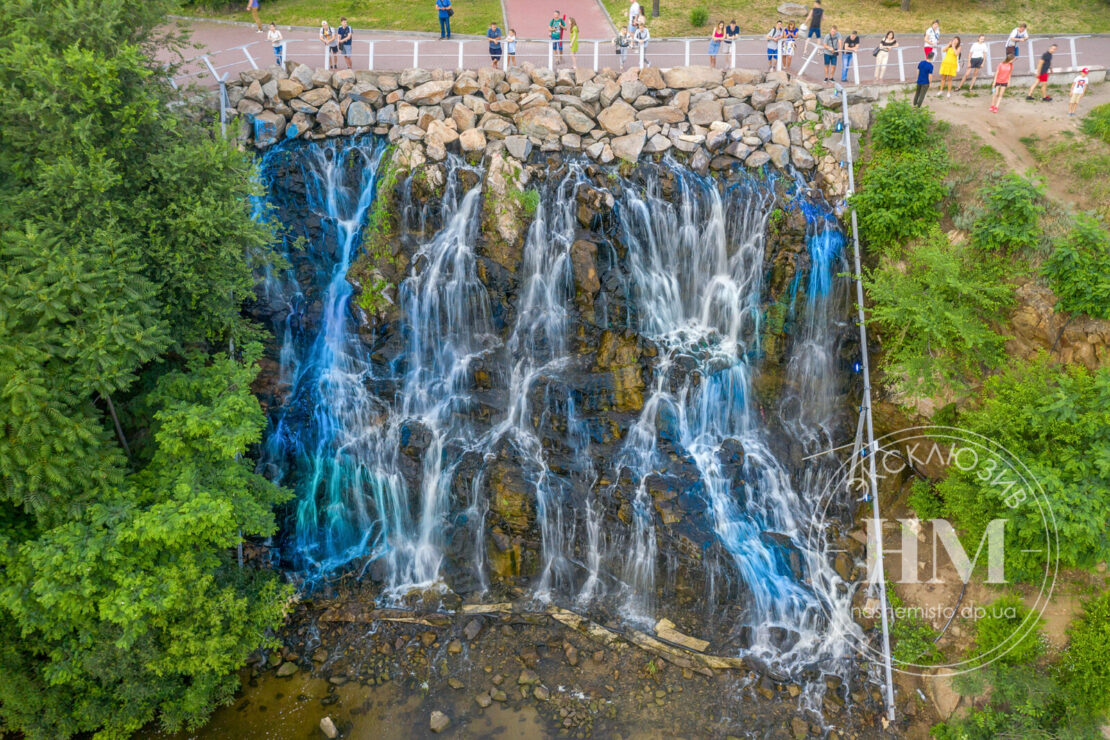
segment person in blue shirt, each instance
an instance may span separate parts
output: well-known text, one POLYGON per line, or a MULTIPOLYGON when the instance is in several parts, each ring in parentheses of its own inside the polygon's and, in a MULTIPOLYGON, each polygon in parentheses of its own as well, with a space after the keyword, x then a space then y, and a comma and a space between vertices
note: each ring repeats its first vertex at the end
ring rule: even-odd
POLYGON ((493 68, 497 69, 502 57, 502 34, 496 22, 491 22, 487 35, 489 42, 489 52, 493 68))
POLYGON ((441 34, 440 39, 451 39, 450 17, 453 13, 451 0, 436 0, 436 8, 437 8, 441 34))
POLYGON ((336 32, 336 36, 340 50, 346 61, 348 69, 352 69, 352 62, 351 55, 353 39, 353 33, 351 27, 348 25, 346 17, 340 18, 340 24, 336 32))
POLYGON ((930 86, 931 76, 934 70, 934 65, 932 64, 933 54, 929 53, 923 61, 919 62, 917 84, 913 105, 920 108, 924 101, 930 86))

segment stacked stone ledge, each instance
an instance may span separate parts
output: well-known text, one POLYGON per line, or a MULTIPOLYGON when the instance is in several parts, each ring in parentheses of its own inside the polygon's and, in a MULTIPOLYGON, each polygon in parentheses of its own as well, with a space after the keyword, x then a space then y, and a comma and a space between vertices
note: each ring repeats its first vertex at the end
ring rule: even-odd
MULTIPOLYGON (((624 72, 538 68, 526 63, 505 71, 486 67, 476 70, 326 71, 291 62, 287 66, 245 71, 228 86, 229 104, 241 121, 240 142, 262 150, 284 139, 320 139, 374 132, 394 142, 404 170, 445 159, 450 150, 476 157, 501 151, 524 163, 535 149, 544 152, 582 152, 597 163, 634 162, 644 155, 660 155, 669 151, 688 158, 689 167, 702 174, 742 164, 751 167, 795 168, 835 198, 847 189, 843 135, 836 131, 842 104, 834 90, 816 88, 778 72, 700 67, 632 68, 624 72)), ((870 127, 872 94, 867 88, 851 93, 849 110, 855 150, 860 133, 870 127)))

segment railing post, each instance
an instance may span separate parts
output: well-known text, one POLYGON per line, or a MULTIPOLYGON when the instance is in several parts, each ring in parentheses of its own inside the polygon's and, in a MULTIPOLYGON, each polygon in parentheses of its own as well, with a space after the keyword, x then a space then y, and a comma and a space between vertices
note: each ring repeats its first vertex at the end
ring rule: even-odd
POLYGON ((553 44, 549 42, 547 45, 548 69, 554 70, 554 51, 553 44))
POLYGON ((798 77, 802 77, 820 47, 814 46, 812 50, 800 69, 797 74, 798 77))
POLYGON ((328 45, 324 44, 323 60, 324 64, 323 65, 325 70, 330 68, 330 51, 328 45))
POLYGON ((899 79, 901 83, 906 83, 906 77, 904 63, 904 56, 902 47, 899 46, 896 50, 898 55, 899 79))
POLYGON ((593 55, 593 69, 596 73, 599 69, 599 53, 600 41, 596 40, 592 43, 594 44, 593 55))
POLYGON ((1034 56, 1034 48, 1033 46, 1034 42, 1032 38, 1030 38, 1027 43, 1029 60, 1029 64, 1030 72, 1034 74, 1036 73, 1036 68, 1034 56))
POLYGON ((458 44, 458 69, 460 70, 464 68, 464 41, 459 39, 458 44))
POLYGON ((860 54, 857 52, 853 54, 852 59, 853 72, 855 83, 858 87, 860 83, 859 58, 860 54))
MULTIPOLYGON (((777 42, 776 66, 776 70, 780 72, 782 71, 782 47, 781 42, 777 42)), ((857 82, 858 85, 858 79, 857 82)))
POLYGON ((1072 66, 1074 68, 1078 68, 1079 66, 1077 58, 1076 37, 1073 36, 1068 39, 1070 46, 1070 50, 1072 66))
POLYGON ((413 68, 419 68, 419 52, 418 54, 419 41, 414 39, 413 43, 413 59, 412 64, 413 68))
POLYGON ((221 81, 219 76, 216 70, 211 63, 209 57, 205 53, 201 58, 205 64, 215 80, 219 83, 221 81))
POLYGON ((246 45, 240 47, 247 59, 247 60, 253 69, 258 69, 258 66, 252 56, 249 52, 246 45))
POLYGON ((226 82, 228 74, 226 73, 221 77, 217 78, 219 86, 220 100, 220 111, 221 137, 226 139, 226 110, 229 105, 229 100, 227 94, 226 82))
POLYGON ((735 70, 736 64, 736 48, 739 44, 739 40, 737 37, 730 46, 730 68, 735 70))
POLYGON ((374 54, 375 44, 374 40, 369 42, 368 59, 368 70, 374 70, 374 54))
POLYGON ((684 66, 690 66, 690 55, 691 39, 686 37, 684 44, 684 66))
MULTIPOLYGON (((986 46, 985 57, 985 71, 988 76, 993 75, 993 67, 992 56, 989 42, 986 46)), ((988 85, 993 85, 993 80, 988 80, 988 85)))
POLYGON ((641 43, 639 46, 639 68, 642 69, 644 68, 645 46, 641 43))

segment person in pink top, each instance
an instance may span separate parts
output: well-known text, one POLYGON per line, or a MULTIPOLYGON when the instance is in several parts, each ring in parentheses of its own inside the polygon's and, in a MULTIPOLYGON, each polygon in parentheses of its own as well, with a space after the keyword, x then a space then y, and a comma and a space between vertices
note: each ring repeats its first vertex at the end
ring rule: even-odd
POLYGON ((709 62, 711 68, 715 68, 718 54, 722 43, 725 38, 725 25, 723 21, 719 21, 716 26, 710 38, 708 49, 709 62))
POLYGON ((999 105, 1007 89, 1012 73, 1015 56, 1008 53, 1005 59, 997 68, 994 81, 992 100, 990 111, 993 113, 998 113, 999 105))

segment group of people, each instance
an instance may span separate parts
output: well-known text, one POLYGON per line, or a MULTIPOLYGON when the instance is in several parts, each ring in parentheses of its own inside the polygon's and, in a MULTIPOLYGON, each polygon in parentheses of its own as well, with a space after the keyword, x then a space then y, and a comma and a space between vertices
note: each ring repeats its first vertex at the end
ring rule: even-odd
POLYGON ((619 59, 620 66, 623 71, 629 50, 634 49, 639 50, 644 59, 644 64, 649 67, 651 63, 646 57, 646 50, 651 38, 646 18, 639 0, 631 0, 627 18, 627 24, 619 31, 618 35, 614 40, 615 50, 619 59))

